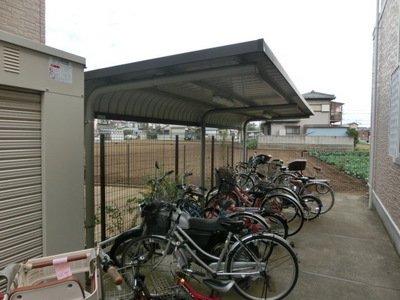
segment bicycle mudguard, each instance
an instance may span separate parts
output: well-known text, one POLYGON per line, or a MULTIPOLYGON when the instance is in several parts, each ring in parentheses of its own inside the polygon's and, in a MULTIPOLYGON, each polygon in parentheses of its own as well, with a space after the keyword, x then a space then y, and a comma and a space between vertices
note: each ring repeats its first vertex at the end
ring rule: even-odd
POLYGON ((137 227, 132 228, 120 234, 115 240, 114 245, 117 244, 121 243, 133 237, 137 237, 141 235, 143 231, 142 227, 141 226, 137 226, 137 227))
POLYGON ((126 242, 130 240, 141 236, 143 232, 143 228, 141 226, 137 226, 126 231, 121 234, 115 239, 113 244, 109 252, 108 253, 112 260, 118 265, 119 265, 119 263, 116 258, 116 255, 118 248, 126 242))

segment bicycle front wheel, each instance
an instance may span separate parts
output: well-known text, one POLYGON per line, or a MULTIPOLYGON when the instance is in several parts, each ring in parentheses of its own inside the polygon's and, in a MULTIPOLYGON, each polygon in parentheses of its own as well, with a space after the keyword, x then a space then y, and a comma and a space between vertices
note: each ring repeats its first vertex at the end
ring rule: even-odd
POLYGON ((174 245, 171 244, 167 238, 161 236, 147 235, 136 239, 126 246, 121 258, 121 266, 128 267, 122 274, 127 284, 134 289, 146 288, 149 292, 152 298, 173 298, 177 291, 175 281, 176 278, 175 273, 177 266, 177 261, 173 254, 174 245), (143 286, 139 287, 135 286, 139 281, 143 286), (137 278, 141 278, 138 282, 137 278))
POLYGON ((228 255, 226 267, 226 271, 230 273, 235 273, 231 277, 234 281, 236 290, 246 299, 256 300, 267 299, 272 300, 281 299, 287 296, 293 289, 297 283, 298 275, 298 263, 296 255, 287 242, 279 236, 271 234, 254 234, 245 236, 238 242, 234 244, 228 255))

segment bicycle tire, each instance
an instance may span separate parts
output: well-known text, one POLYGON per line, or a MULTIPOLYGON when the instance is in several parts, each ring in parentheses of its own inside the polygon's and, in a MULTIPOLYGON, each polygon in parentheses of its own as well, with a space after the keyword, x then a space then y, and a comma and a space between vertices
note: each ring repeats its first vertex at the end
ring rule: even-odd
POLYGON ((291 183, 290 181, 296 179, 296 176, 292 174, 288 173, 282 173, 275 177, 272 181, 275 185, 280 186, 289 187, 290 189, 291 183))
POLYGON ((300 195, 301 201, 301 203, 305 205, 304 210, 304 219, 307 220, 312 220, 319 217, 322 209, 322 203, 320 199, 314 195, 310 194, 300 195))
POLYGON ((271 227, 265 220, 262 216, 254 213, 248 212, 233 212, 226 215, 226 217, 227 217, 234 220, 240 220, 244 222, 245 226, 242 231, 240 235, 245 235, 250 233, 265 232, 271 232, 271 227))
POLYGON ((181 210, 189 215, 189 216, 194 217, 201 217, 201 211, 197 201, 195 200, 179 199, 177 202, 181 210))
POLYGON ((113 262, 114 262, 116 266, 121 267, 120 260, 125 247, 134 239, 140 237, 143 233, 143 228, 138 226, 138 227, 133 228, 123 233, 116 238, 108 254, 113 262))
POLYGON ((271 195, 266 195, 260 207, 263 208, 268 212, 277 214, 286 220, 288 227, 288 236, 291 236, 299 232, 303 226, 304 222, 304 215, 303 210, 299 203, 292 197, 286 194, 275 194, 271 195))
POLYGON ((146 235, 131 241, 125 248, 121 258, 121 266, 131 266, 131 268, 126 268, 127 271, 121 273, 125 281, 131 288, 135 288, 135 276, 141 276, 142 282, 149 292, 151 297, 157 299, 172 299, 177 292, 177 288, 175 280, 176 278, 175 272, 177 267, 177 261, 173 254, 174 247, 166 237, 153 235, 146 235))
POLYGON ((305 184, 303 187, 304 194, 312 194, 316 196, 321 200, 322 204, 321 214, 324 214, 331 210, 334 205, 335 201, 335 194, 333 190, 330 185, 327 184, 322 182, 314 181, 315 182, 310 182, 305 184))
POLYGON ((270 226, 270 233, 276 234, 280 236, 284 239, 286 239, 288 235, 288 226, 286 220, 280 216, 274 213, 264 212, 260 215, 266 220, 267 224, 270 226))
POLYGON ((236 184, 241 187, 241 188, 247 192, 252 190, 254 188, 255 184, 255 182, 250 173, 239 173, 237 177, 236 184))
POLYGON ((292 291, 297 282, 299 270, 298 267, 298 261, 296 255, 288 243, 283 239, 276 235, 263 233, 265 234, 252 234, 241 238, 240 243, 235 243, 229 252, 226 262, 226 271, 238 274, 230 276, 234 281, 235 288, 240 295, 247 299, 256 300, 266 299, 271 300, 283 299, 292 291), (242 276, 244 272, 257 272, 257 275, 242 276))
POLYGON ((209 207, 214 206, 212 207, 216 207, 219 205, 215 202, 218 200, 232 200, 235 202, 231 205, 237 206, 241 206, 241 204, 237 195, 233 192, 232 193, 224 194, 214 194, 206 203, 205 207, 209 207))

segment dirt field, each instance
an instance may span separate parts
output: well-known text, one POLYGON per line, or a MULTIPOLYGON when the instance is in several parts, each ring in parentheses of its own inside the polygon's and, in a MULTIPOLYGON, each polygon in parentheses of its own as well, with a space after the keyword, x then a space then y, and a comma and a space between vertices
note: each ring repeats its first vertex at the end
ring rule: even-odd
MULTIPOLYGON (((154 165, 155 161, 158 161, 164 170, 174 170, 178 165, 178 171, 181 175, 184 171, 191 171, 193 175, 190 180, 194 183, 199 183, 199 173, 200 169, 199 164, 200 146, 198 142, 180 142, 177 146, 174 141, 140 140, 112 143, 106 143, 105 151, 106 171, 106 183, 109 185, 126 185, 132 187, 142 187, 146 179, 157 175, 154 165)), ((341 192, 358 193, 366 193, 368 190, 366 184, 355 178, 345 174, 334 167, 304 153, 307 160, 307 165, 304 175, 312 175, 314 172, 313 167, 317 166, 322 168, 321 173, 317 174, 317 178, 324 179, 329 179, 335 191, 341 192)), ((212 154, 211 148, 211 144, 207 144, 206 149, 206 186, 213 185, 209 182, 212 176, 212 166, 211 161, 214 160, 214 168, 230 164, 235 164, 241 160, 238 144, 233 146, 234 150, 232 153, 232 145, 229 143, 222 144, 217 142, 214 147, 214 154, 212 154)), ((301 158, 301 150, 254 149, 256 150, 248 150, 249 156, 255 153, 272 155, 272 159, 281 159, 285 167, 290 160, 301 158)))

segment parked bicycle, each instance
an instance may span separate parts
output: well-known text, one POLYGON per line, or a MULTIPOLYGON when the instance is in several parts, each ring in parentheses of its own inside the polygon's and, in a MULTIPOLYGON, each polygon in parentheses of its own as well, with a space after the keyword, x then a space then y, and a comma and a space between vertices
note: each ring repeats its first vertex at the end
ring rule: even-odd
POLYGON ((317 179, 315 176, 323 170, 319 167, 313 167, 314 172, 312 176, 305 176, 302 171, 305 169, 305 164, 306 160, 294 160, 288 164, 288 170, 283 171, 281 174, 274 179, 273 183, 279 186, 285 186, 290 188, 294 191, 299 195, 308 194, 312 194, 316 196, 321 200, 322 206, 320 214, 324 214, 331 210, 335 202, 335 194, 332 188, 328 179, 317 179))
MULTIPOLYGON (((213 280, 202 281, 212 288, 218 290, 217 286, 223 286, 228 290, 231 285, 246 299, 281 299, 288 295, 296 285, 298 274, 298 264, 296 256, 288 243, 277 235, 266 233, 253 233, 241 237, 240 234, 244 225, 242 221, 233 221, 228 218, 222 217, 211 219, 191 218, 180 212, 173 212, 174 206, 170 210, 155 212, 152 219, 157 218, 157 222, 151 224, 171 224, 171 229, 167 226, 157 235, 148 235, 135 239, 125 248, 121 261, 123 266, 131 266, 134 271, 139 265, 142 281, 153 298, 173 295, 177 294, 176 287, 177 273, 186 276, 194 273, 192 266, 196 265, 201 267, 213 280), (202 233, 196 242, 185 230, 196 230, 202 233), (203 246, 205 242, 214 244, 210 252, 205 251, 203 246), (228 276, 229 281, 225 281, 228 276)), ((123 273, 125 280, 130 284, 135 285, 135 271, 123 273)), ((196 276, 203 276, 199 272, 196 276)))
POLYGON ((238 185, 236 184, 235 175, 231 169, 226 167, 222 167, 215 171, 219 180, 218 186, 210 190, 208 194, 208 199, 206 203, 206 207, 212 207, 215 209, 219 209, 217 200, 224 199, 232 200, 234 206, 257 207, 263 208, 267 212, 277 214, 286 220, 288 227, 288 236, 294 235, 300 231, 304 223, 304 215, 302 207, 293 197, 288 194, 280 193, 276 193, 272 194, 247 192, 238 185))
MULTIPOLYGON (((115 237, 111 238, 112 244, 110 249, 109 254, 111 258, 117 266, 120 266, 120 257, 122 253, 124 248, 132 239, 140 236, 146 233, 146 228, 144 223, 141 224, 129 229, 115 237)), ((157 176, 152 178, 147 181, 147 185, 151 188, 147 196, 139 206, 139 214, 145 204, 169 200, 170 200, 165 189, 163 185, 166 177, 171 175, 174 172, 172 170, 161 173, 161 176, 157 176)), ((155 164, 156 169, 159 170, 158 161, 155 164)))

